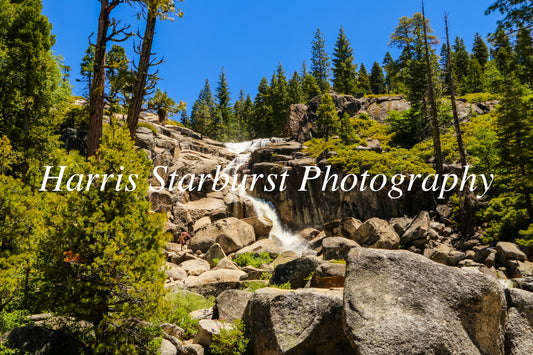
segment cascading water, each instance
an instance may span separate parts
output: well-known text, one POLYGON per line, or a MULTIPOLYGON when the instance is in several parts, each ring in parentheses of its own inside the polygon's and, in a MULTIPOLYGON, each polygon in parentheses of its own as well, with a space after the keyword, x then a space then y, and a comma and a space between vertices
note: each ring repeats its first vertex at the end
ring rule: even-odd
MULTIPOLYGON (((258 216, 263 216, 268 218, 273 222, 273 227, 270 234, 270 238, 274 240, 285 250, 291 250, 300 253, 306 249, 305 244, 282 223, 276 210, 272 203, 250 196, 246 190, 244 184, 240 184, 238 192, 241 196, 251 201, 253 207, 258 216)), ((225 143, 227 150, 238 156, 222 171, 230 176, 236 173, 240 166, 247 164, 253 151, 263 147, 272 142, 283 142, 282 138, 268 138, 236 143, 225 143)))

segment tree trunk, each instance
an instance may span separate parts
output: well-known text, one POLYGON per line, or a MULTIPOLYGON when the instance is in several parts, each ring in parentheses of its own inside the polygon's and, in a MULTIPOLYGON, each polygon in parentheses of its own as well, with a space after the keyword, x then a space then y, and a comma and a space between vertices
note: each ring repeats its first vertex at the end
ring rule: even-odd
MULTIPOLYGON (((463 168, 467 165, 466 156, 466 151, 463 143, 458 114, 456 100, 456 89, 455 80, 453 72, 453 59, 451 55, 448 26, 448 19, 445 14, 445 26, 447 46, 447 56, 446 67, 448 78, 449 89, 455 129, 461 164, 463 168)), ((463 234, 466 236, 473 236, 474 232, 473 209, 469 194, 463 191, 459 191, 459 205, 461 212, 461 221, 463 234)))
POLYGON ((128 127, 132 138, 135 138, 135 135, 145 93, 146 84, 148 75, 148 71, 150 67, 150 63, 151 53, 157 17, 151 10, 147 16, 147 20, 139 62, 137 75, 134 87, 131 103, 128 112, 128 127))
POLYGON ((430 106, 430 120, 432 127, 434 149, 436 165, 436 170, 439 175, 443 173, 443 167, 441 147, 439 126, 437 114, 437 106, 435 96, 433 81, 433 76, 431 66, 429 46, 427 36, 427 29, 424 6, 424 2, 422 0, 423 29, 426 58, 426 65, 428 80, 428 99, 430 106))
POLYGON ((94 76, 90 90, 90 96, 89 103, 90 113, 88 139, 88 155, 92 156, 96 155, 99 147, 102 135, 102 131, 104 107, 105 83, 105 68, 106 54, 107 34, 110 24, 109 14, 112 9, 109 5, 109 0, 100 0, 101 4, 101 8, 98 23, 98 27, 97 40, 95 49, 94 68, 94 76))

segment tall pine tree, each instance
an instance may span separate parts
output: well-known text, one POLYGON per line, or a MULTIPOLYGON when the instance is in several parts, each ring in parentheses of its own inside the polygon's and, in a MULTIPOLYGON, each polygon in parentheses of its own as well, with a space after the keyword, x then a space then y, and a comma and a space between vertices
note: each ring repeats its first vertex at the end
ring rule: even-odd
POLYGON ((330 85, 329 81, 330 75, 330 60, 327 52, 325 48, 325 38, 319 28, 318 28, 314 35, 312 43, 311 68, 311 74, 314 76, 321 91, 322 92, 326 91, 330 89, 330 85))
POLYGON ((483 39, 479 34, 480 33, 476 33, 474 37, 473 45, 472 50, 472 54, 477 60, 479 64, 483 67, 487 64, 489 57, 489 51, 487 46, 483 39))
POLYGON ((333 89, 337 92, 342 94, 353 95, 356 93, 356 73, 357 67, 353 62, 354 60, 353 51, 341 25, 334 50, 333 59, 333 89))
POLYGON ((233 139, 236 133, 236 128, 234 122, 233 107, 232 109, 231 102, 230 93, 224 69, 222 68, 217 85, 215 94, 216 114, 216 119, 212 121, 213 125, 211 129, 213 138, 218 140, 233 139))
POLYGON ((365 94, 370 94, 372 91, 370 84, 370 80, 368 74, 368 73, 364 65, 365 64, 361 64, 358 76, 358 78, 357 82, 359 91, 365 94))
POLYGON ((384 94, 386 89, 383 71, 379 63, 375 62, 374 62, 373 66, 372 66, 370 78, 370 83, 371 89, 373 94, 378 94, 376 95, 384 94))

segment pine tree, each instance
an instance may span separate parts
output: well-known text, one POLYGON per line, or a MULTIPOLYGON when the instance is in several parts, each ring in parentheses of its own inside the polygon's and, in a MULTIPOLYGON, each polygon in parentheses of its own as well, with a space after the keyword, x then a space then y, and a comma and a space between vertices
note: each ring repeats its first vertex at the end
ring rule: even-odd
POLYGON ((186 107, 185 103, 181 102, 178 104, 171 98, 169 97, 167 91, 163 92, 162 90, 158 88, 155 93, 153 97, 151 97, 147 104, 147 108, 148 110, 157 114, 161 124, 165 124, 166 119, 181 111, 185 111, 186 107))
POLYGON ((254 106, 253 125, 256 136, 263 138, 272 136, 273 128, 272 108, 270 105, 270 89, 267 78, 263 77, 258 87, 258 91, 254 101, 254 106))
POLYGON ((339 136, 341 140, 344 144, 349 145, 353 144, 358 141, 358 138, 353 125, 351 123, 349 114, 345 112, 341 118, 339 124, 339 136))
POLYGON ((314 76, 321 91, 324 92, 330 89, 330 85, 329 81, 330 75, 330 61, 329 57, 325 48, 325 39, 319 28, 318 28, 314 35, 312 43, 311 68, 311 74, 314 76))
POLYGON ((42 277, 40 287, 41 305, 61 316, 72 317, 77 321, 89 322, 93 327, 95 342, 93 349, 94 353, 146 353, 148 343, 157 333, 143 331, 143 322, 154 320, 164 295, 164 259, 161 250, 167 241, 162 228, 165 215, 150 213, 150 203, 147 199, 149 175, 152 169, 152 163, 142 151, 137 151, 126 127, 105 127, 98 158, 82 159, 71 158, 67 166, 78 174, 98 174, 102 176, 111 172, 125 176, 136 174, 136 189, 124 178, 120 184, 117 174, 103 188, 103 179, 97 179, 87 191, 56 196, 53 214, 49 214, 43 221, 45 230, 38 251, 38 275, 42 277))
POLYGON ((326 141, 329 141, 330 136, 336 134, 339 128, 339 119, 337 113, 336 108, 331 97, 327 91, 321 98, 321 103, 318 108, 316 114, 317 118, 315 123, 318 131, 322 134, 326 141))
POLYGON ((321 94, 321 92, 317 82, 314 76, 310 74, 309 74, 304 77, 302 84, 302 88, 304 93, 304 97, 306 98, 306 103, 310 101, 313 98, 321 94))
POLYGON ((356 73, 357 67, 353 62, 354 58, 352 49, 349 41, 346 37, 342 26, 341 26, 334 50, 333 67, 333 89, 338 93, 350 95, 355 95, 356 91, 356 73))
POLYGON ((483 39, 479 34, 480 33, 476 33, 474 38, 472 50, 472 54, 477 60, 479 64, 484 68, 487 63, 489 58, 489 51, 487 46, 483 39))
POLYGON ((4 19, 0 35, 0 137, 5 136, 9 139, 15 151, 23 155, 14 168, 27 183, 26 176, 30 160, 42 164, 49 160, 51 152, 59 145, 55 135, 62 117, 60 117, 70 95, 70 87, 58 61, 53 55, 51 49, 55 39, 50 32, 52 27, 47 18, 41 14, 42 6, 40 0, 29 0, 21 2, 4 2, 0 8, 0 17, 4 19))
POLYGON ((517 38, 515 47, 517 70, 518 77, 522 83, 527 84, 531 86, 533 85, 533 43, 531 35, 531 30, 523 27, 521 27, 517 34, 517 38))
POLYGON ((495 33, 491 35, 490 40, 493 47, 491 54, 499 71, 504 75, 510 74, 515 69, 514 65, 515 59, 515 54, 510 42, 508 35, 505 32, 502 27, 499 27, 495 33))
POLYGON ((306 77, 309 73, 307 67, 306 61, 304 60, 303 59, 300 75, 302 78, 306 77))
POLYGON ((215 94, 216 114, 217 117, 212 121, 213 126, 211 127, 212 137, 217 140, 232 139, 235 135, 236 128, 234 122, 233 110, 230 101, 230 93, 224 69, 222 68, 217 85, 215 94))
POLYGON ((384 94, 386 89, 385 87, 385 83, 383 71, 379 63, 375 62, 374 62, 373 66, 372 66, 370 78, 369 77, 370 82, 370 86, 373 94, 379 95, 384 94))
POLYGON ((255 128, 253 122, 254 108, 254 104, 249 94, 248 94, 244 104, 243 113, 244 119, 246 123, 245 127, 248 139, 252 139, 256 137, 255 128))
POLYGON ((506 16, 503 19, 498 21, 498 24, 505 29, 514 29, 522 27, 529 28, 533 27, 533 3, 529 0, 498 0, 490 6, 486 11, 486 15, 497 11, 506 16))
POLYGON ((304 93, 302 79, 295 70, 292 77, 289 81, 288 86, 288 92, 289 100, 290 104, 303 104, 307 103, 306 96, 304 93))
POLYGON ((273 122, 274 125, 273 130, 273 136, 283 136, 285 131, 286 112, 290 104, 289 101, 289 96, 288 85, 282 65, 280 63, 274 75, 270 85, 271 94, 270 97, 270 104, 272 108, 273 122))
POLYGON ((357 82, 358 88, 359 91, 365 94, 370 94, 372 91, 370 84, 370 80, 368 76, 368 73, 364 65, 365 64, 361 64, 360 69, 358 74, 358 78, 357 82))
POLYGON ((80 71, 81 79, 76 79, 76 81, 81 82, 85 84, 85 88, 84 90, 86 98, 89 98, 90 90, 94 73, 94 60, 95 50, 93 45, 89 45, 82 60, 80 64, 80 71))
POLYGON ((390 94, 399 92, 397 82, 397 78, 399 70, 391 54, 387 51, 386 55, 383 61, 383 67, 386 73, 385 81, 386 87, 386 91, 390 94))
POLYGON ((107 100, 110 104, 110 111, 113 113, 118 113, 127 105, 128 101, 131 97, 135 76, 129 67, 129 59, 127 58, 125 50, 122 46, 115 44, 108 52, 106 56, 106 75, 108 79, 108 89, 106 97, 107 100))
MULTIPOLYGON (((205 84, 192 108, 190 120, 191 129, 201 134, 202 135, 211 136, 212 132, 211 130, 214 125, 213 121, 217 118, 215 110, 215 106, 208 79, 206 79, 205 84)), ((220 121, 216 123, 220 126, 220 121)))
POLYGON ((460 93, 466 93, 462 85, 464 78, 468 75, 469 55, 466 49, 463 39, 459 37, 456 37, 453 47, 453 56, 455 72, 455 76, 460 84, 460 93))
POLYGON ((476 93, 483 92, 483 67, 481 66, 476 58, 472 56, 472 57, 469 61, 468 71, 468 75, 463 80, 462 86, 465 93, 476 93))

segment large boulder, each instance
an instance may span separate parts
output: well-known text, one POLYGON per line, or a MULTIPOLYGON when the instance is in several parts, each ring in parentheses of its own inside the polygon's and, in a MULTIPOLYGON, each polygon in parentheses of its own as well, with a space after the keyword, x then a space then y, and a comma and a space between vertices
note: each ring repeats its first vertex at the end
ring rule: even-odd
POLYGON ((232 217, 219 220, 198 230, 195 235, 191 240, 189 247, 194 251, 199 250, 205 253, 213 244, 218 243, 226 254, 229 254, 239 250, 255 242, 255 235, 253 227, 247 223, 232 217))
POLYGON ((194 260, 189 260, 182 263, 180 265, 187 273, 190 276, 197 276, 209 270, 210 270, 210 263, 202 259, 196 259, 194 260))
POLYGON ((311 280, 311 287, 325 288, 340 287, 344 286, 345 277, 346 265, 342 263, 323 262, 319 265, 315 271, 311 280))
POLYGON ((262 239, 248 246, 243 248, 235 253, 235 258, 236 257, 245 253, 252 253, 257 256, 258 255, 266 252, 274 259, 284 251, 271 239, 262 239))
POLYGON ((183 280, 188 277, 187 276, 187 272, 181 267, 170 262, 166 262, 165 272, 167 277, 168 278, 174 281, 183 280))
POLYGON ((216 266, 214 260, 217 259, 220 261, 226 257, 226 255, 221 247, 217 242, 210 247, 202 258, 207 261, 210 265, 212 267, 216 266))
POLYGON ((350 239, 353 239, 356 234, 357 229, 362 225, 361 221, 355 218, 351 217, 347 217, 339 220, 335 220, 325 224, 323 227, 327 237, 342 237, 350 239))
POLYGON ((501 242, 501 241, 497 243, 496 248, 497 252, 497 256, 500 262, 503 263, 507 260, 514 260, 525 261, 527 256, 517 245, 511 242, 501 242))
POLYGON ((263 216, 255 216, 247 218, 243 219, 243 221, 251 225, 254 229, 255 234, 257 239, 261 239, 268 238, 271 231, 273 227, 273 221, 267 217, 263 216))
POLYGON ((351 239, 355 240, 360 245, 374 248, 387 249, 398 249, 400 241, 400 238, 391 225, 387 221, 377 218, 371 218, 363 223, 354 233, 353 237, 351 239))
POLYGON ((206 319, 201 319, 198 324, 198 331, 193 340, 194 343, 201 345, 205 348, 209 348, 213 340, 213 336, 220 334, 221 329, 229 329, 232 327, 232 323, 227 323, 216 320, 206 319))
POLYGON ((509 306, 507 327, 505 335, 505 353, 508 355, 524 355, 531 354, 533 350, 533 293, 518 289, 505 289, 509 306))
POLYGON ((291 288, 300 288, 305 286, 306 280, 315 270, 320 263, 320 261, 313 257, 301 257, 283 264, 277 265, 274 270, 271 278, 269 282, 272 285, 278 285, 290 282, 291 288))
POLYGON ((232 321, 236 319, 242 319, 247 303, 253 293, 245 291, 237 290, 228 290, 219 294, 216 298, 216 309, 218 313, 218 319, 229 321, 232 321))
POLYGON ((205 272, 198 276, 191 276, 186 279, 184 285, 187 290, 202 294, 211 295, 215 296, 228 289, 232 289, 239 288, 241 284, 240 281, 241 276, 246 275, 245 271, 228 269, 216 269, 205 272))
POLYGON ((333 290, 317 289, 282 290, 273 288, 264 288, 256 291, 249 300, 244 317, 247 330, 251 340, 249 345, 252 354, 354 354, 342 328, 342 289, 333 290))
POLYGON ((358 243, 352 240, 340 237, 329 237, 331 238, 326 238, 321 241, 322 245, 322 255, 325 260, 337 260, 346 259, 347 256, 352 248, 361 247, 358 243))
POLYGON ((348 257, 344 296, 344 327, 347 335, 358 354, 503 354, 506 313, 506 301, 502 286, 497 280, 474 271, 468 271, 442 265, 431 261, 420 255, 405 251, 396 251, 359 248, 351 251, 348 257))
POLYGON ((430 214, 426 211, 421 211, 418 215, 409 226, 401 237, 401 241, 404 245, 411 242, 422 239, 426 239, 429 228, 430 218, 430 214))

